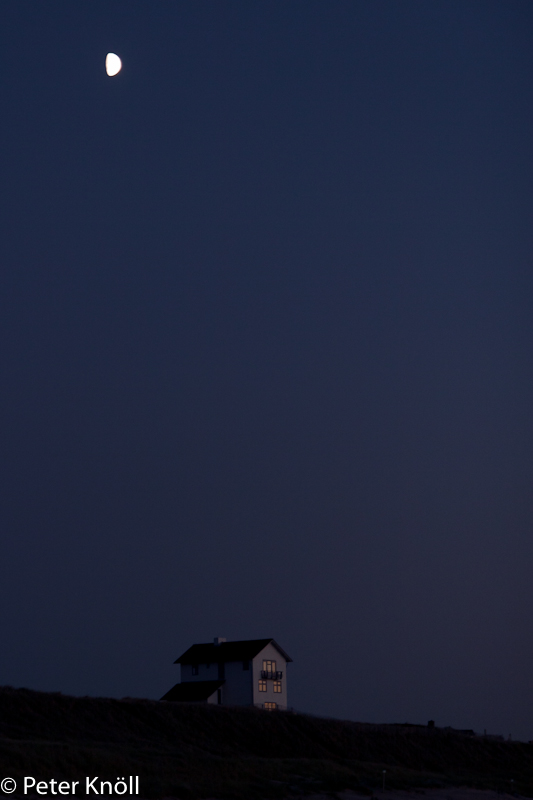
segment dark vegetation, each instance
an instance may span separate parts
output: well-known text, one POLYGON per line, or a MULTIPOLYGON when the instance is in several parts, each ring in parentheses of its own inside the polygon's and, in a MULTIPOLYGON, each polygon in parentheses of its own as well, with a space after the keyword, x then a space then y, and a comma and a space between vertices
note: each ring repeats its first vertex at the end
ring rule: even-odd
POLYGON ((81 698, 0 687, 0 777, 9 776, 19 780, 28 774, 40 780, 80 780, 80 796, 85 796, 84 776, 114 780, 122 776, 139 775, 141 792, 144 797, 215 798, 281 798, 296 794, 330 793, 350 788, 368 796, 382 784, 382 770, 386 769, 387 788, 398 788, 464 785, 533 796, 533 744, 497 741, 443 729, 409 726, 368 725, 285 712, 267 712, 255 709, 173 704, 145 700, 81 698))

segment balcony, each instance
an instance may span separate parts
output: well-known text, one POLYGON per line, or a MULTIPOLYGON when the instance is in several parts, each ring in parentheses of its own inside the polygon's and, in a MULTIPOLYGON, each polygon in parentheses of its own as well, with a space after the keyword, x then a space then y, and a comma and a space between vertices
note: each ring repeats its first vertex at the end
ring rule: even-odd
POLYGON ((262 679, 281 680, 283 676, 283 671, 268 671, 262 670, 260 673, 260 678, 262 679))

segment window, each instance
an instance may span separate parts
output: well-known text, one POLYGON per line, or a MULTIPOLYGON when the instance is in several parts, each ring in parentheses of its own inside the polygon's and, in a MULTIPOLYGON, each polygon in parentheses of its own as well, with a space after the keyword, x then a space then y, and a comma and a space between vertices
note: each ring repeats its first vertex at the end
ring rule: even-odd
POLYGON ((192 675, 196 675, 195 676, 199 674, 199 666, 197 665, 192 665, 192 675))
POLYGON ((282 691, 282 682, 280 681, 274 681, 273 684, 273 689, 274 693, 281 693, 282 691))
POLYGON ((248 661, 243 661, 243 670, 248 671, 249 669, 249 661, 247 660, 248 661))
POLYGON ((266 680, 259 680, 259 686, 258 684, 259 692, 266 692, 267 690, 267 684, 266 680))
POLYGON ((263 671, 271 672, 275 672, 276 670, 276 661, 267 660, 263 660, 263 671))
POLYGON ((274 710, 277 708, 277 704, 274 702, 265 702, 263 705, 264 709, 269 710, 274 710))

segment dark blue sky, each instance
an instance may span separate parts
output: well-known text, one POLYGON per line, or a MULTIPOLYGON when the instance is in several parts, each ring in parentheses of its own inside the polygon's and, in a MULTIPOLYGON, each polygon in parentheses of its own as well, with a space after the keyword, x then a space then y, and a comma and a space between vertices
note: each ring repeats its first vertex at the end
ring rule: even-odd
POLYGON ((0 10, 0 220, 1 440, 0 683, 81 694, 160 696, 178 679, 172 661, 193 642, 274 636, 290 654, 289 703, 302 710, 366 721, 428 721, 533 739, 533 491, 533 219, 533 7, 530 0, 301 0, 158 2, 5 0, 0 10), (103 71, 107 51, 121 55, 124 70, 112 80, 103 71))

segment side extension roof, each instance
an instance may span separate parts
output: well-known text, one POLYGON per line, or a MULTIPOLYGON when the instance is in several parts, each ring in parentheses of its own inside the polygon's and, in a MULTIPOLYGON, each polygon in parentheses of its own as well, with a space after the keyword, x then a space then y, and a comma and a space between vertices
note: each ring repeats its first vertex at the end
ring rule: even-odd
POLYGON ((223 680, 214 680, 212 681, 190 681, 177 684, 164 695, 160 700, 179 702, 199 702, 206 701, 218 689, 226 682, 223 680))
POLYGON ((193 645, 173 663, 183 664, 220 663, 251 660, 264 649, 267 645, 272 644, 287 662, 292 662, 292 658, 271 638, 267 639, 249 640, 226 642, 216 645, 214 643, 198 644, 193 645))

